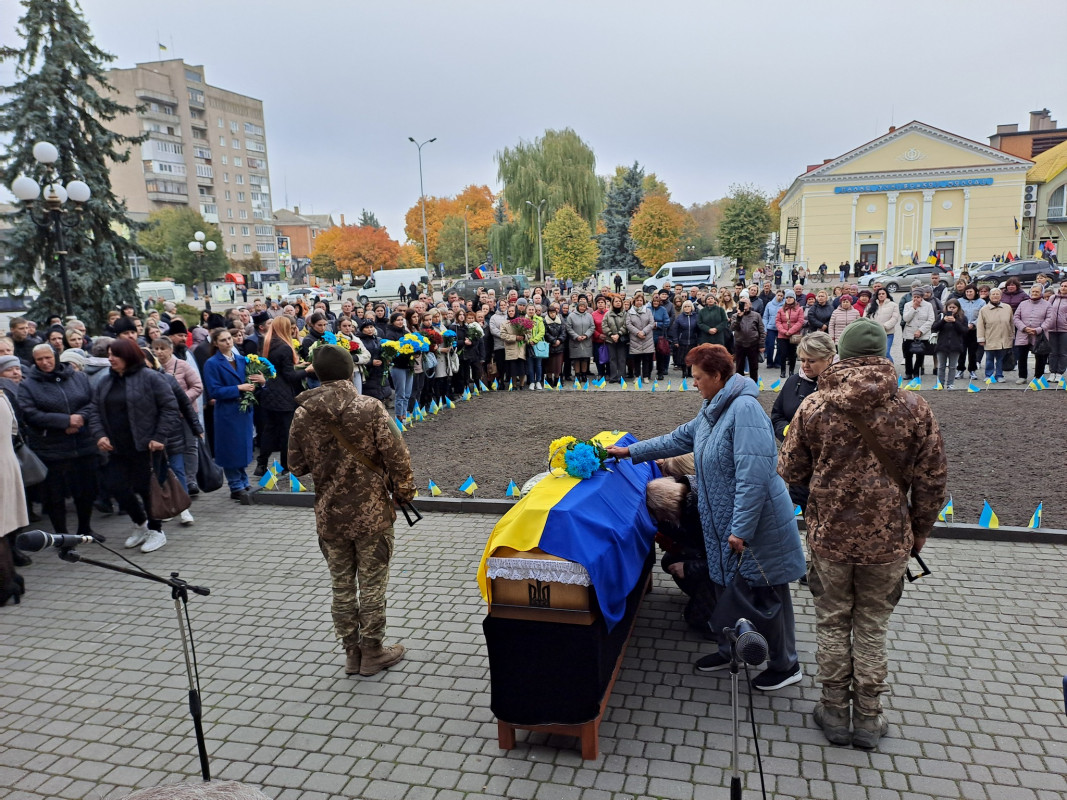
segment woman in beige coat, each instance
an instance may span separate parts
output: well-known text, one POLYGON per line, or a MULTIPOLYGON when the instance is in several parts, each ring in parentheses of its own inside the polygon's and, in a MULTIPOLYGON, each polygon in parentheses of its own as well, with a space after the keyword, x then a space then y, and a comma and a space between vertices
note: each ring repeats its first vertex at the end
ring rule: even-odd
POLYGON ((1003 302, 1001 289, 995 288, 990 291, 989 301, 978 313, 976 329, 978 343, 985 347, 985 376, 993 382, 1000 382, 1004 381, 1003 370, 1003 359, 1013 345, 1015 333, 1013 310, 1009 304, 1003 302))
POLYGON ((13 448, 12 438, 17 432, 14 411, 5 393, 0 391, 0 462, 0 607, 12 598, 17 605, 24 590, 24 581, 15 571, 13 560, 13 538, 15 531, 28 524, 28 518, 23 484, 20 467, 13 448))
POLYGON ((650 380, 654 355, 654 338, 655 322, 652 312, 646 304, 643 293, 639 291, 634 294, 632 306, 626 313, 625 323, 629 337, 629 353, 633 360, 635 376, 639 375, 645 380, 650 380))

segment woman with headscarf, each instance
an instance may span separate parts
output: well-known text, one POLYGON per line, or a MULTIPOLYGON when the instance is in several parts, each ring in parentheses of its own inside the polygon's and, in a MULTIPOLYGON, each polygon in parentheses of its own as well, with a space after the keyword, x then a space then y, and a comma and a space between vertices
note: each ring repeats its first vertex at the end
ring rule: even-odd
POLYGON ((262 374, 247 375, 247 358, 235 350, 233 337, 228 329, 220 328, 212 331, 210 340, 215 352, 205 365, 203 379, 207 391, 214 401, 215 434, 214 439, 214 460, 224 471, 230 490, 231 499, 243 501, 250 487, 247 468, 252 459, 253 424, 251 407, 244 411, 239 408, 243 393, 252 392, 267 381, 262 374))
POLYGON ((127 548, 141 546, 141 551, 147 553, 163 547, 167 542, 160 518, 156 517, 150 503, 150 480, 154 480, 169 438, 179 422, 177 403, 172 389, 163 375, 148 366, 144 351, 129 339, 120 338, 113 341, 109 349, 110 369, 94 388, 89 423, 97 448, 109 456, 104 478, 108 489, 134 524, 134 529, 124 543, 127 548))
POLYGON ((620 382, 624 378, 626 367, 626 359, 629 348, 629 334, 626 324, 626 314, 622 297, 617 295, 612 298, 610 308, 603 318, 601 325, 609 351, 609 372, 608 379, 612 382, 620 382))

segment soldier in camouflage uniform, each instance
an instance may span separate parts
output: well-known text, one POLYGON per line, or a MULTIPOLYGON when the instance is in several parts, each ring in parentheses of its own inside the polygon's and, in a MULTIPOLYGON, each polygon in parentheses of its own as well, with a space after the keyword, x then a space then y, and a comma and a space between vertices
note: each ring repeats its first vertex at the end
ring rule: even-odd
POLYGON ((818 392, 807 397, 798 409, 780 453, 778 471, 787 483, 807 485, 811 491, 805 515, 811 563, 808 575, 816 612, 817 661, 822 693, 814 717, 830 742, 873 749, 888 730, 879 696, 888 691, 886 639, 889 618, 902 593, 904 574, 911 550, 921 549, 934 525, 945 494, 947 471, 942 435, 928 404, 916 393, 899 390, 895 366, 885 357, 886 331, 871 319, 861 319, 848 326, 838 345, 840 360, 820 375, 818 392), (895 464, 905 484, 910 487, 910 501, 849 418, 853 413, 863 420, 895 464))
POLYGON ((386 591, 393 544, 396 502, 408 502, 414 497, 415 489, 409 453, 392 418, 379 400, 359 395, 352 383, 353 362, 349 353, 338 346, 322 345, 316 350, 313 366, 322 386, 299 394, 290 435, 288 456, 290 469, 297 477, 312 473, 316 494, 315 511, 320 548, 327 562, 332 582, 332 615, 336 633, 346 649, 346 674, 373 675, 403 658, 403 645, 383 646, 386 624, 386 591), (388 477, 394 492, 391 497, 384 477, 388 477), (339 431, 354 453, 341 440, 334 431, 339 431))

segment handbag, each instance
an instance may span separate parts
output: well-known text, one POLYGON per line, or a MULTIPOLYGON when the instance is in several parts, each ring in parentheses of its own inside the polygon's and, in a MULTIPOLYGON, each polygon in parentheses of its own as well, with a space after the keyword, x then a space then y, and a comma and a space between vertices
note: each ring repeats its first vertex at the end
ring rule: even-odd
POLYGON ((47 467, 22 438, 19 434, 15 439, 14 446, 16 457, 19 463, 24 486, 33 486, 41 483, 46 479, 48 472, 47 467))
POLYGON ((800 343, 803 337, 803 334, 794 334, 789 337, 790 344, 796 345, 800 343))
POLYGON ((597 355, 597 363, 608 363, 610 360, 610 356, 609 349, 606 343, 602 343, 598 346, 597 355))
POLYGON ((424 373, 435 371, 438 361, 437 356, 432 352, 428 351, 423 354, 423 364, 422 364, 424 373))
POLYGON ((537 358, 547 358, 549 355, 549 345, 547 341, 542 340, 534 343, 533 346, 533 355, 537 358))
POLYGON ((756 563, 765 583, 753 586, 742 574, 740 567, 745 556, 749 555, 755 560, 749 551, 745 550, 740 554, 734 579, 720 596, 708 624, 713 634, 719 636, 724 628, 734 626, 738 619, 747 619, 768 640, 777 639, 779 635, 775 622, 782 610, 782 601, 757 562, 756 563))
POLYGON ((149 482, 149 517, 158 520, 177 516, 191 506, 191 499, 169 466, 169 462, 165 454, 158 463, 158 468, 154 464, 151 468, 151 478, 149 482))
POLYGON ((224 470, 216 464, 203 439, 197 437, 198 463, 196 477, 196 482, 201 491, 208 493, 218 490, 225 484, 225 477, 224 470))
POLYGON ((655 342, 655 350, 658 355, 663 356, 669 356, 671 352, 670 344, 666 336, 662 336, 655 342))
POLYGON ((926 342, 921 339, 910 339, 906 344, 908 352, 914 355, 926 355, 926 342))
POLYGON ((1043 330, 1036 335, 1033 347, 1033 351, 1035 355, 1048 356, 1051 352, 1051 344, 1047 335, 1043 330))

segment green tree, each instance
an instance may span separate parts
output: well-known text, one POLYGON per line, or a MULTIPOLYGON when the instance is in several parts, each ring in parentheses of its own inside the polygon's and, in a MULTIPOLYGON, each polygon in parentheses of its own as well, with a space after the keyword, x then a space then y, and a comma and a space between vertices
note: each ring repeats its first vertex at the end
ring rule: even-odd
POLYGON ((375 214, 365 209, 361 209, 361 214, 357 223, 359 227, 363 227, 382 228, 375 214))
POLYGON ((570 205, 592 230, 602 207, 603 187, 595 172, 595 156, 591 148, 570 128, 561 131, 547 130, 543 136, 531 142, 522 141, 514 148, 507 148, 497 154, 498 178, 504 183, 503 196, 508 208, 518 215, 517 223, 522 235, 507 234, 506 247, 518 266, 537 265, 537 206, 545 200, 540 219, 551 219, 562 205, 570 205))
POLYGON ((599 249, 598 269, 618 271, 622 274, 637 274, 642 266, 635 255, 635 244, 630 231, 632 218, 640 205, 644 194, 643 188, 644 172, 636 161, 631 168, 619 167, 609 186, 601 218, 605 229, 597 238, 599 249))
POLYGON ((229 263, 224 253, 222 236, 218 226, 205 222, 197 211, 187 207, 163 209, 152 213, 147 220, 147 226, 137 234, 138 243, 148 251, 148 264, 152 278, 156 280, 171 278, 190 287, 220 278, 229 270, 229 263), (202 256, 192 252, 187 248, 197 232, 202 232, 206 235, 205 243, 212 240, 217 245, 214 251, 205 251, 202 256))
POLYGON ((718 233, 723 255, 737 260, 738 265, 753 263, 759 259, 764 245, 772 228, 772 220, 767 196, 760 190, 750 185, 732 185, 730 189, 730 203, 724 210, 718 233))
MULTIPOLYGON (((115 57, 97 47, 88 26, 76 4, 68 0, 23 0, 24 12, 18 23, 17 35, 24 41, 22 48, 0 47, 0 62, 11 62, 16 82, 0 89, 5 99, 0 108, 0 136, 9 143, 0 157, 0 183, 8 185, 21 174, 44 178, 31 154, 35 142, 52 141, 61 153, 55 166, 57 177, 65 182, 77 177, 87 182, 93 195, 84 208, 80 223, 66 235, 66 263, 69 270, 74 313, 93 330, 101 329, 108 311, 122 301, 136 301, 136 289, 127 259, 132 254, 144 254, 122 234, 137 228, 111 190, 109 162, 126 162, 129 157, 129 146, 144 140, 111 132, 106 124, 133 110, 110 99, 103 66, 115 57)), ((26 214, 18 216, 9 238, 11 289, 16 292, 38 286, 41 293, 31 312, 36 319, 63 312, 63 292, 52 235, 41 231, 26 214)))
POLYGON ((665 263, 678 259, 680 242, 685 224, 686 216, 681 206, 670 201, 663 194, 655 194, 645 199, 634 216, 631 228, 631 233, 637 245, 636 254, 646 269, 653 272, 665 263))
POLYGON ((464 247, 464 219, 462 215, 449 215, 443 222, 436 253, 440 262, 445 263, 447 273, 460 274, 465 272, 467 262, 473 267, 484 262, 488 249, 488 230, 484 228, 473 228, 468 225, 466 236, 466 254, 464 247))
POLYGON ((596 242, 592 239, 589 225, 570 205, 563 205, 544 228, 543 239, 547 257, 558 281, 570 278, 577 281, 592 273, 597 264, 598 250, 596 242))

